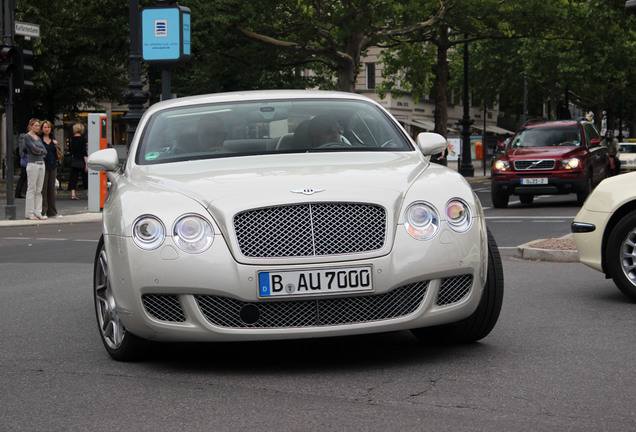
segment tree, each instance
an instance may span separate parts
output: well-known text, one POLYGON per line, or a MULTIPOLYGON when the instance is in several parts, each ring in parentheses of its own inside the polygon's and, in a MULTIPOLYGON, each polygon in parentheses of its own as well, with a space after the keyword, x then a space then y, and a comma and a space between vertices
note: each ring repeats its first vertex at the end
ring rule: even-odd
MULTIPOLYGON (((228 22, 273 22, 278 18, 265 5, 241 2, 234 0, 219 0, 212 2, 205 0, 191 0, 186 5, 191 9, 192 27, 191 41, 192 45, 192 57, 190 61, 172 70, 172 91, 180 96, 228 91, 274 88, 302 88, 325 85, 319 76, 306 77, 299 73, 299 65, 305 64, 295 54, 254 43, 237 32, 229 30, 228 22)), ((151 89, 155 99, 160 95, 160 75, 157 69, 149 67, 148 72, 151 89)))
MULTIPOLYGON (((531 115, 542 116, 544 105, 548 107, 547 113, 549 118, 556 118, 556 108, 559 103, 568 100, 588 111, 593 110, 599 122, 603 111, 608 111, 610 127, 619 111, 625 116, 633 109, 635 75, 636 55, 634 48, 634 18, 625 11, 625 2, 621 0, 559 1, 549 15, 553 19, 558 16, 558 25, 552 23, 530 38, 479 42, 475 44, 471 64, 471 71, 482 88, 494 88, 500 96, 500 108, 515 113, 522 113, 523 78, 527 79, 530 96, 531 115)), ((529 19, 549 19, 543 14, 536 17, 530 15, 529 19)))
MULTIPOLYGON (((521 2, 514 0, 476 0, 460 2, 435 24, 435 31, 419 32, 407 35, 384 52, 382 59, 389 66, 383 73, 385 81, 381 88, 381 92, 396 91, 401 87, 410 91, 415 100, 431 96, 435 102, 435 131, 445 136, 447 129, 448 109, 447 105, 449 82, 456 88, 463 87, 463 62, 456 48, 467 43, 472 44, 481 40, 485 45, 512 40, 530 38, 540 34, 545 28, 556 27, 558 23, 558 8, 555 3, 535 0, 528 0, 521 2), (413 64, 430 65, 424 73, 409 73, 413 64), (456 61, 449 62, 449 58, 454 55, 456 61)), ((485 103, 493 104, 497 97, 497 86, 484 84, 483 79, 490 83, 496 74, 473 80, 481 84, 471 87, 473 95, 485 103)), ((476 60, 472 54, 471 63, 476 60)))
MULTIPOLYGON (((339 1, 323 0, 299 0, 294 2, 286 1, 268 2, 266 9, 271 12, 260 11, 260 16, 276 14, 271 20, 237 22, 231 23, 231 27, 251 39, 293 53, 300 58, 307 68, 324 75, 335 74, 339 90, 353 92, 361 63, 361 58, 366 49, 382 41, 429 28, 439 21, 456 0, 406 0, 389 2, 382 0, 343 0, 339 1), (418 21, 405 24, 402 17, 427 17, 424 21, 418 21)), ((250 4, 255 8, 261 7, 258 3, 250 4)))
POLYGON ((53 7, 50 1, 38 0, 18 1, 14 19, 40 24, 41 37, 26 41, 16 37, 20 45, 34 52, 33 64, 34 68, 33 79, 34 87, 16 100, 18 128, 22 128, 27 117, 32 116, 53 119, 60 113, 72 114, 83 110, 85 106, 96 107, 96 100, 117 100, 126 82, 128 47, 128 3, 111 0, 93 0, 89 2, 78 2, 71 0, 58 0, 53 7))

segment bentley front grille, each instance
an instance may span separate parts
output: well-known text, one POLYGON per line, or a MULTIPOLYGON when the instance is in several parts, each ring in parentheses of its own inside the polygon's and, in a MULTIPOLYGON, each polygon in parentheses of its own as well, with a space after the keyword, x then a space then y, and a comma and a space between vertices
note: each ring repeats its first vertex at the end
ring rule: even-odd
POLYGON ((555 168, 556 161, 553 159, 547 159, 545 160, 520 160, 514 161, 514 166, 516 170, 551 170, 555 168))
POLYGON ((471 274, 464 275, 443 279, 440 288, 436 302, 438 306, 446 305, 458 302, 467 296, 472 286, 473 278, 471 274))
POLYGON ((185 322, 185 316, 178 298, 176 295, 146 294, 142 296, 142 301, 147 313, 152 317, 160 321, 175 322, 185 322))
POLYGON ((207 320, 214 325, 227 328, 273 328, 310 327, 351 324, 390 319, 405 316, 414 312, 423 301, 428 285, 428 281, 403 286, 383 294, 348 297, 339 297, 299 300, 270 301, 255 303, 244 302, 221 296, 196 295, 196 301, 207 320))
POLYGON ((372 251, 380 249, 384 246, 386 234, 386 211, 378 205, 347 203, 315 203, 272 207, 250 210, 237 214, 234 218, 234 227, 241 252, 245 257, 270 258, 339 255, 372 251))

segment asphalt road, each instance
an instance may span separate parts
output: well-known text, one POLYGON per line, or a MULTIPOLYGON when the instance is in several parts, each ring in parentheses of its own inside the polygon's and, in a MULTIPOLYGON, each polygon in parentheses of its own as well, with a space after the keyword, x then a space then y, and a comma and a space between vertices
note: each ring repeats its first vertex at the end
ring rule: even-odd
MULTIPOLYGON (((256 430, 297 431, 416 431, 461 430, 562 431, 635 430, 636 396, 633 391, 636 374, 632 365, 636 350, 634 307, 600 274, 580 264, 524 261, 504 252, 506 291, 501 317, 492 334, 479 343, 452 347, 424 347, 407 332, 343 338, 258 343, 170 344, 159 346, 148 360, 140 363, 120 363, 110 360, 100 342, 95 321, 91 293, 92 262, 100 227, 95 223, 0 228, 0 333, 4 337, 0 362, 0 430, 14 431, 191 430, 230 431, 256 430)), ((578 208, 554 197, 525 209, 513 203, 507 210, 485 208, 489 224, 502 248, 514 247, 526 237, 543 237, 546 229, 565 235, 578 208)))

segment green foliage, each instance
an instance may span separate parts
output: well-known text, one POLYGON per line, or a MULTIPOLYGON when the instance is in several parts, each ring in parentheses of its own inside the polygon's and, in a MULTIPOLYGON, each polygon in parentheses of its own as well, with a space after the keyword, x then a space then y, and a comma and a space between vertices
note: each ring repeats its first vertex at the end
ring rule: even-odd
POLYGON ((424 45, 419 42, 406 42, 396 47, 388 48, 381 53, 381 61, 383 65, 382 73, 383 81, 375 88, 382 99, 389 92, 398 95, 408 91, 416 104, 421 99, 425 99, 430 93, 433 83, 436 54, 435 45, 424 45))
MULTIPOLYGON (((468 40, 470 49, 470 88, 474 105, 499 103, 501 110, 520 116, 523 108, 524 79, 528 84, 530 116, 542 115, 544 104, 564 100, 567 88, 569 100, 598 113, 603 109, 616 116, 621 108, 623 118, 636 118, 636 19, 625 11, 625 0, 447 0, 442 3, 449 7, 442 19, 433 26, 420 25, 438 12, 440 0, 275 0, 264 2, 247 2, 243 0, 183 0, 179 3, 192 10, 192 60, 172 70, 172 91, 179 96, 223 91, 274 88, 351 88, 368 46, 386 47, 380 58, 385 66, 378 90, 382 96, 390 91, 409 93, 416 101, 436 96, 436 88, 444 92, 447 85, 434 85, 448 78, 448 87, 459 94, 463 83, 462 45, 468 40), (438 74, 445 70, 445 59, 450 58, 450 73, 438 74)), ((16 36, 18 45, 34 50, 34 88, 16 99, 18 129, 29 115, 50 118, 59 113, 72 114, 103 100, 119 100, 128 82, 129 21, 128 2, 111 0, 71 1, 19 0, 14 19, 40 24, 41 37, 28 41, 16 36)), ((160 70, 142 65, 155 101, 161 93, 160 70)), ((155 5, 154 0, 141 0, 141 7, 155 5)))
POLYGON ((40 0, 18 1, 14 19, 39 24, 41 37, 27 41, 21 36, 16 36, 16 44, 34 51, 32 80, 35 86, 26 95, 17 98, 18 116, 18 128, 24 123, 24 117, 33 116, 52 119, 59 113, 72 114, 81 110, 80 106, 93 106, 95 101, 117 99, 126 82, 128 47, 128 3, 111 0, 93 0, 89 2, 80 2, 69 0, 58 0, 53 4, 49 1, 40 0))

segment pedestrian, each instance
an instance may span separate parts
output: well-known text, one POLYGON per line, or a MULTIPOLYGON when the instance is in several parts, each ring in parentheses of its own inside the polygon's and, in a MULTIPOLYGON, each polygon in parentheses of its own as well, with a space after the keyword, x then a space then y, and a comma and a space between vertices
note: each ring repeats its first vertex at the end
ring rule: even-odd
POLYGON ((29 121, 28 128, 28 132, 25 137, 25 145, 28 156, 27 173, 27 182, 28 182, 25 206, 25 217, 30 220, 41 219, 47 219, 47 217, 42 215, 42 189, 44 181, 45 169, 44 161, 47 151, 39 135, 41 123, 38 119, 33 118, 29 121))
POLYGON ((19 141, 18 150, 18 157, 20 160, 20 176, 16 184, 14 196, 19 199, 24 199, 26 191, 27 184, 27 180, 26 163, 23 158, 26 155, 25 150, 25 139, 26 133, 20 133, 18 143, 19 141))
POLYGON ((58 143, 54 136, 52 123, 47 120, 43 120, 41 128, 41 137, 48 154, 44 157, 45 169, 44 184, 42 192, 42 216, 51 217, 62 217, 57 213, 56 202, 56 186, 55 186, 57 174, 57 150, 59 150, 58 143))
POLYGON ((87 141, 83 134, 85 129, 83 125, 78 123, 73 126, 73 135, 70 140, 71 160, 71 169, 69 181, 69 188, 71 191, 71 199, 74 200, 80 199, 76 196, 76 190, 79 176, 82 175, 82 185, 86 191, 88 184, 88 169, 86 163, 87 157, 87 141))

